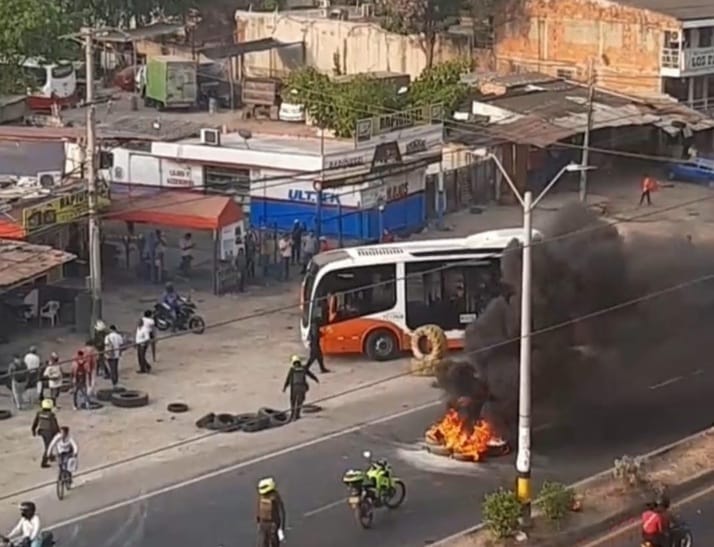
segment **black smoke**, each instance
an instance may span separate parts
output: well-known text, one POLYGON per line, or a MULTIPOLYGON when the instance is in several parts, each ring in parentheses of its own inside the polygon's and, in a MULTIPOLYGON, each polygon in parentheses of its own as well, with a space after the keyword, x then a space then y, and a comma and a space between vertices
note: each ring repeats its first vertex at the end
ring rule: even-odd
MULTIPOLYGON (((532 371, 534 420, 540 410, 572 413, 574 406, 585 401, 596 401, 631 388, 637 376, 668 366, 668 362, 643 363, 643 347, 666 339, 671 342, 668 351, 677 356, 678 344, 687 344, 685 334, 700 322, 714 317, 714 282, 706 279, 631 305, 626 303, 714 273, 714 254, 711 248, 686 235, 651 235, 647 229, 616 226, 575 202, 561 209, 543 231, 544 239, 533 246, 532 289, 533 306, 532 371)), ((515 239, 510 245, 501 263, 503 294, 490 302, 485 310, 466 330, 466 351, 464 357, 448 362, 441 370, 437 380, 451 402, 470 397, 472 402, 465 407, 474 420, 480 416, 489 420, 503 436, 513 439, 517 417, 522 249, 515 239)))

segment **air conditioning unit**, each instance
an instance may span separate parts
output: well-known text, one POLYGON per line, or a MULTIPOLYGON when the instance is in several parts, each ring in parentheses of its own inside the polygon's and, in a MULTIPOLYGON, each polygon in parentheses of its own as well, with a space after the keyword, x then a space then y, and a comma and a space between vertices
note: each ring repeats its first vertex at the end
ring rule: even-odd
POLYGON ((62 179, 62 173, 54 171, 52 172, 37 172, 37 180, 39 184, 42 188, 52 188, 61 185, 62 179))
POLYGON ((220 146, 220 131, 217 129, 207 128, 205 129, 201 129, 200 134, 200 140, 201 144, 213 146, 220 146))

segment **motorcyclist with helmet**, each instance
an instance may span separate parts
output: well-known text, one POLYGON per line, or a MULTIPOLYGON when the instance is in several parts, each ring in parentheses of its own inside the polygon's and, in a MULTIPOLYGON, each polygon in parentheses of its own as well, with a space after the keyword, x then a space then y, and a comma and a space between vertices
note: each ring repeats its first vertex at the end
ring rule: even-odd
POLYGON ((654 547, 670 547, 671 543, 671 521, 668 510, 670 505, 670 501, 666 494, 660 492, 653 501, 646 504, 646 510, 642 513, 641 522, 642 540, 650 543, 654 547))
POLYGON ((172 327, 175 331, 178 327, 178 320, 181 309, 181 298, 171 282, 165 285, 165 290, 161 298, 161 302, 167 309, 171 315, 173 325, 172 327))
POLYGON ((277 489, 275 480, 271 477, 260 479, 258 486, 259 498, 258 496, 256 521, 258 525, 258 547, 279 547, 284 535, 283 531, 286 521, 286 514, 284 505, 280 495, 277 489))
POLYGON ((42 533, 40 520, 37 514, 36 507, 33 502, 25 501, 19 505, 20 513, 20 519, 16 526, 11 530, 7 537, 2 538, 7 542, 20 539, 19 544, 16 540, 16 545, 23 547, 42 547, 42 533))

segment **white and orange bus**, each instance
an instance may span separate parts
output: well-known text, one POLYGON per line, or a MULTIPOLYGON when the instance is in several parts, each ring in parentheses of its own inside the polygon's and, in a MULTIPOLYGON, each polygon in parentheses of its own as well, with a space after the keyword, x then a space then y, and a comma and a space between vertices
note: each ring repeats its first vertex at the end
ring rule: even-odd
POLYGON ((35 59, 28 59, 23 62, 22 68, 32 88, 28 92, 28 107, 32 110, 49 111, 54 104, 62 108, 73 106, 77 103, 77 84, 76 71, 73 64, 67 61, 62 61, 55 63, 48 63, 35 59))
POLYGON ((507 245, 514 239, 522 239, 523 229, 506 229, 483 232, 462 238, 424 240, 338 249, 321 253, 310 262, 301 289, 301 335, 305 345, 313 321, 320 321, 323 351, 328 354, 364 354, 373 360, 388 360, 411 347, 411 333, 421 325, 436 324, 445 330, 450 349, 463 349, 465 327, 480 314, 491 299, 500 294, 500 259, 507 245))

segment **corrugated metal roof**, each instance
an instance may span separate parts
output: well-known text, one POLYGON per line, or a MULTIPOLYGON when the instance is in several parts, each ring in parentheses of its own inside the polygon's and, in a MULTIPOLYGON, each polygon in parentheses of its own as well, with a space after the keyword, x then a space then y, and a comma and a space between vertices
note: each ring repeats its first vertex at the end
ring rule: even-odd
POLYGON ((74 260, 77 256, 43 245, 37 245, 11 240, 0 240, 0 290, 7 290, 26 281, 43 274, 55 267, 74 260))
POLYGON ((644 9, 668 15, 682 21, 689 20, 705 19, 714 17, 714 2, 711 0, 616 0, 617 3, 635 8, 644 9))

